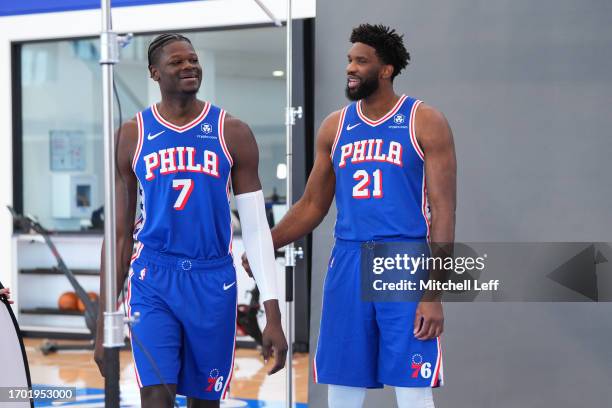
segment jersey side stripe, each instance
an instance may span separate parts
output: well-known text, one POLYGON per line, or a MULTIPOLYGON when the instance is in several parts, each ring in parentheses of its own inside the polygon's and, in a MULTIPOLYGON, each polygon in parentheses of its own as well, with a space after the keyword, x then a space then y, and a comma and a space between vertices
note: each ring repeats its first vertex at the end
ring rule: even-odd
POLYGON ((415 128, 415 122, 416 112, 418 108, 422 101, 418 100, 413 104, 410 115, 410 122, 409 127, 411 143, 417 154, 424 161, 424 155, 423 151, 419 145, 416 137, 415 128))
POLYGON ((339 123, 332 148, 331 150, 330 157, 333 162, 333 158, 336 147, 343 129, 346 112, 348 108, 348 106, 342 109, 340 116, 339 123))
POLYGON ((230 166, 233 166, 233 160, 230 154, 226 144, 224 135, 224 131, 226 112, 222 109, 219 116, 218 125, 218 132, 220 144, 225 156, 230 164, 230 166))
POLYGON ((137 121, 138 135, 138 141, 137 145, 132 162, 132 167, 135 173, 136 164, 142 149, 144 138, 144 128, 142 115, 139 111, 136 117, 137 121))
MULTIPOLYGON (((231 212, 230 210, 229 220, 230 236, 228 248, 228 253, 233 256, 233 228, 231 212)), ((228 203, 229 206, 231 200, 230 195, 230 188, 231 172, 229 172, 226 184, 226 191, 228 203)))
MULTIPOLYGON (((127 293, 126 305, 127 313, 128 318, 131 317, 131 308, 130 304, 131 298, 131 280, 133 276, 133 270, 131 270, 128 276, 127 293)), ((138 386, 142 389, 142 384, 134 356, 134 349, 132 339, 133 338, 132 333, 131 327, 128 325, 129 328, 130 340, 132 347, 132 356, 134 363, 134 370, 138 386)))
MULTIPOLYGON (((236 341, 236 332, 237 328, 235 323, 234 326, 234 343, 232 353, 232 361, 228 377, 224 385, 221 393, 222 399, 226 398, 230 383, 233 377, 233 373, 235 361, 236 341)), ((236 291, 236 299, 235 303, 236 315, 236 319, 237 321, 237 316, 238 296, 236 291)))
POLYGON ((144 229, 147 217, 146 208, 146 198, 145 194, 144 189, 140 183, 138 187, 140 193, 141 213, 139 219, 137 222, 138 229, 134 235, 134 239, 137 240, 139 236, 143 229, 144 229))
POLYGON ((425 169, 423 169, 422 184, 422 203, 421 208, 425 223, 426 223, 427 233, 426 237, 428 242, 430 241, 430 222, 429 218, 427 214, 428 203, 427 192, 426 182, 425 169))
POLYGON ((432 376, 431 387, 437 387, 438 385, 438 380, 440 372, 440 370, 442 362, 442 353, 440 341, 440 337, 436 338, 437 348, 437 355, 436 364, 434 370, 434 375, 432 376))

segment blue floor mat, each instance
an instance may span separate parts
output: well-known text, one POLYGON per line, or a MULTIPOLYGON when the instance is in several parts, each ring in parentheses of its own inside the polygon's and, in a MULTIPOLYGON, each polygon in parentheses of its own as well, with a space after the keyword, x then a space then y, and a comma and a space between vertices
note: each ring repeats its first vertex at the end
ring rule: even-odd
MULTIPOLYGON (((80 388, 76 390, 76 401, 64 402, 55 402, 51 400, 35 401, 35 407, 65 407, 76 408, 80 407, 95 408, 104 408, 104 393, 102 389, 90 388, 80 388)), ((269 401, 253 400, 238 398, 234 398, 248 403, 247 408, 285 408, 285 403, 281 401, 269 401)), ((186 407, 186 398, 182 396, 177 396, 177 401, 180 407, 186 407)), ((125 403, 121 402, 121 408, 134 408, 139 406, 132 403, 125 403)), ((32 389, 44 389, 55 388, 52 386, 41 385, 35 384, 32 389)), ((303 403, 295 403, 294 408, 307 408, 307 404, 303 403)), ((220 406, 223 408, 223 404, 220 406)))

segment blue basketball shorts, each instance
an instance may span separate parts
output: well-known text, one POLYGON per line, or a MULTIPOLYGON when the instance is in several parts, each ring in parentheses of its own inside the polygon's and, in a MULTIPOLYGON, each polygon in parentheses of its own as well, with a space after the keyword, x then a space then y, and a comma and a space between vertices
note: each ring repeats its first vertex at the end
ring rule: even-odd
POLYGON ((332 252, 324 285, 320 330, 317 349, 314 360, 314 379, 316 383, 373 388, 380 388, 384 385, 404 387, 437 387, 443 385, 442 349, 439 338, 422 341, 414 337, 413 332, 417 302, 366 302, 361 299, 361 277, 360 273, 361 243, 337 240, 332 252))
POLYGON ((158 253, 144 248, 132 263, 129 275, 126 300, 128 315, 140 314, 138 322, 132 326, 130 335, 137 381, 140 387, 165 383, 177 385, 177 394, 199 399, 218 400, 225 397, 232 375, 235 346, 237 295, 235 270, 231 256, 209 261, 181 258, 158 253))

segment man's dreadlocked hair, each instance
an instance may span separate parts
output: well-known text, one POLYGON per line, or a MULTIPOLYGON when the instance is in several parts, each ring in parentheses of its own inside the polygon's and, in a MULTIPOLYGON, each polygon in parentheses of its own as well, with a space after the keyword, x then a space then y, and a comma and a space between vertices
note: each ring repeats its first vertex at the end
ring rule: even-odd
POLYGON ((174 33, 166 33, 157 36, 149 45, 148 50, 148 62, 149 66, 154 65, 152 64, 157 63, 159 55, 159 51, 166 45, 172 42, 179 41, 183 41, 187 42, 191 45, 191 41, 186 37, 180 34, 174 33))
POLYGON ((407 66, 410 60, 410 55, 404 46, 403 41, 403 35, 399 35, 395 30, 381 24, 376 25, 366 24, 362 24, 352 30, 350 38, 351 43, 361 42, 374 48, 378 57, 386 64, 391 64, 394 68, 392 76, 392 80, 407 66))

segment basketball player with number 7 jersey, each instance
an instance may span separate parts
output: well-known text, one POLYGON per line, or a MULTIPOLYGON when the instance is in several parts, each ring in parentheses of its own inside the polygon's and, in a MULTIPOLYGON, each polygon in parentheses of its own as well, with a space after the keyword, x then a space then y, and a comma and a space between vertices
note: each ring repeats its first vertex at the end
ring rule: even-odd
MULTIPOLYGON (((135 119, 124 123, 117 134, 116 205, 118 285, 122 285, 127 274, 126 308, 128 316, 140 315, 138 321, 130 327, 135 377, 140 389, 141 406, 149 408, 174 408, 176 394, 185 395, 191 408, 219 408, 221 399, 227 396, 234 366, 237 302, 236 273, 233 260, 230 203, 230 189, 233 193, 241 221, 242 239, 247 252, 255 260, 253 269, 266 315, 266 326, 262 335, 262 353, 265 360, 274 356, 275 363, 270 370, 270 375, 282 369, 285 363, 287 344, 281 325, 276 286, 276 268, 271 236, 266 216, 264 198, 258 174, 258 147, 248 125, 208 102, 197 99, 203 71, 197 54, 188 38, 179 34, 168 33, 157 36, 148 47, 149 75, 160 86, 161 101, 138 113, 135 119), (140 215, 135 224, 138 193, 140 197, 140 215)), ((95 358, 104 376, 102 339, 103 319, 99 315, 95 358)), ((101 275, 101 295, 104 300, 104 279, 101 275)))
POLYGON ((324 286, 321 325, 314 365, 315 382, 329 384, 328 399, 330 408, 358 408, 362 406, 367 388, 378 388, 386 385, 395 386, 398 406, 402 408, 433 408, 432 389, 443 384, 442 350, 439 337, 443 330, 443 313, 439 294, 426 293, 419 302, 366 302, 361 300, 360 271, 361 244, 370 241, 409 241, 423 243, 450 243, 454 240, 456 163, 451 130, 444 116, 433 108, 412 97, 395 94, 392 81, 408 63, 409 55, 404 47, 402 37, 386 26, 363 24, 353 30, 347 64, 346 95, 353 103, 327 117, 321 125, 316 143, 316 159, 303 196, 272 231, 274 246, 278 249, 310 232, 323 220, 335 196, 337 215, 335 230, 336 243, 332 252, 324 286))

